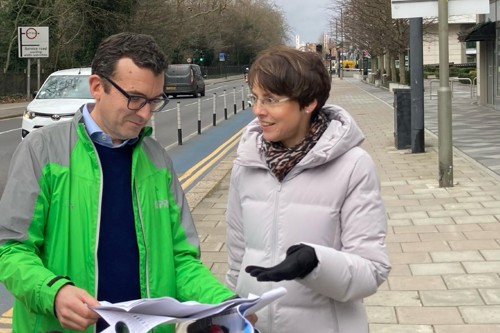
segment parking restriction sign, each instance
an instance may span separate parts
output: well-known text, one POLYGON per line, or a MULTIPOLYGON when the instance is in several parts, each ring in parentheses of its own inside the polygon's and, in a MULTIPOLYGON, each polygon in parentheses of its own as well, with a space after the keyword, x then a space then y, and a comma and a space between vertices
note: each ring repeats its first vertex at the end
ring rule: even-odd
POLYGON ((21 58, 45 58, 49 57, 49 27, 18 27, 18 56, 21 58))

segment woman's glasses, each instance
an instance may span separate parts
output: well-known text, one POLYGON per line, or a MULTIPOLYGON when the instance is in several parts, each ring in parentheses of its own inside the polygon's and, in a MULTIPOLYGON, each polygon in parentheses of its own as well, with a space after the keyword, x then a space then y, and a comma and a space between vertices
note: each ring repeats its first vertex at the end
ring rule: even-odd
POLYGON ((288 97, 278 99, 270 97, 259 98, 252 94, 248 94, 248 99, 252 106, 256 105, 259 100, 261 104, 261 106, 274 106, 280 103, 285 102, 290 100, 290 98, 288 97))

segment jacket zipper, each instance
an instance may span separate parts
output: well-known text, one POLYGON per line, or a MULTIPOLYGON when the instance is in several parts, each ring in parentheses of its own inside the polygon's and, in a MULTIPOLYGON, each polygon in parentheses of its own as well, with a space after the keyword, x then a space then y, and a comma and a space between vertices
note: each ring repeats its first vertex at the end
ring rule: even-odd
MULTIPOLYGON (((275 207, 274 211, 275 213, 273 219, 274 219, 273 226, 273 243, 271 246, 272 249, 277 249, 276 245, 278 244, 277 221, 277 215, 280 198, 280 193, 282 189, 282 182, 278 182, 277 190, 276 194, 275 207)), ((268 311, 268 319, 269 327, 270 329, 268 333, 272 333, 274 331, 273 328, 273 308, 271 303, 270 307, 271 305, 270 311, 268 311)), ((271 265, 275 265, 277 260, 276 257, 276 252, 277 251, 273 250, 271 260, 272 260, 271 265)))
MULTIPOLYGON (((96 242, 94 245, 94 256, 95 268, 94 266, 95 274, 94 286, 95 292, 95 298, 98 294, 98 281, 99 277, 98 258, 98 246, 96 246, 99 241, 100 232, 101 214, 102 199, 103 189, 103 175, 102 166, 95 146, 88 133, 86 129, 84 131, 86 136, 92 147, 96 158, 99 169, 100 179, 99 199, 98 212, 97 216, 98 218, 96 229, 96 242)), ((94 325, 93 333, 97 332, 96 331, 96 326, 94 325)), ((84 127, 85 129, 85 124, 84 127)))
POLYGON ((145 257, 145 270, 146 288, 147 296, 149 299, 150 295, 149 272, 148 248, 146 243, 145 234, 145 230, 143 222, 143 216, 142 212, 141 207, 137 193, 138 193, 137 185, 136 184, 134 179, 134 186, 136 201, 137 209, 139 214, 140 224, 142 232, 142 241, 144 245, 145 257))

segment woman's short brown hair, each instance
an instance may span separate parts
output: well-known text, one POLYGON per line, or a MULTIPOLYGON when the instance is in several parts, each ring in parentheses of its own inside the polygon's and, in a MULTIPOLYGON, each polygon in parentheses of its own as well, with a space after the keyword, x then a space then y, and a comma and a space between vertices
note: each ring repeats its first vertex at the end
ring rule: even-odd
POLYGON ((308 105, 316 99, 318 104, 312 115, 314 119, 317 113, 324 105, 329 96, 331 85, 331 78, 320 56, 315 52, 302 51, 282 45, 278 45, 267 49, 261 52, 251 66, 248 76, 249 84, 250 88, 256 85, 264 90, 276 95, 288 97, 298 102, 301 109, 308 105))

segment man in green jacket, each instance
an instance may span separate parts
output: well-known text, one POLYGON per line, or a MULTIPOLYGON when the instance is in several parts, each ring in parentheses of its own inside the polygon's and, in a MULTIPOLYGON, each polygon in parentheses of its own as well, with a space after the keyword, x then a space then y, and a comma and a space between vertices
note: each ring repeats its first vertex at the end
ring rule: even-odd
MULTIPOLYGON (((154 112, 162 110, 169 100, 162 90, 167 59, 152 38, 141 34, 121 33, 105 39, 99 46, 93 61, 89 85, 95 103, 83 105, 71 121, 42 128, 28 135, 18 147, 12 159, 9 176, 0 204, 0 280, 15 297, 12 331, 21 333, 54 331, 69 332, 76 331, 101 332, 108 325, 90 308, 102 301, 117 302, 140 298, 170 296, 182 301, 193 300, 204 303, 217 303, 232 297, 234 293, 222 285, 199 260, 199 239, 183 191, 173 169, 172 162, 160 144, 150 137, 152 129, 145 126, 154 112)), ((154 332, 175 332, 172 324, 156 328, 154 332)))

